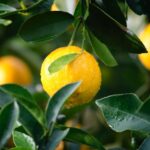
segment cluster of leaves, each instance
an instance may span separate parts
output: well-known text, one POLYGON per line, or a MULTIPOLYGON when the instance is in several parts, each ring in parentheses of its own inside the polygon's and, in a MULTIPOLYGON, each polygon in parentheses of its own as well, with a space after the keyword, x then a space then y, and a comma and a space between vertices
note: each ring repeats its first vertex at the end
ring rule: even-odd
MULTIPOLYGON (((27 7, 19 8, 18 9, 8 5, 0 3, 0 17, 3 17, 3 24, 9 25, 10 21, 4 19, 8 17, 7 16, 14 14, 21 14, 26 16, 25 21, 20 28, 19 33, 20 37, 22 37, 25 41, 32 42, 37 42, 49 40, 53 39, 57 37, 64 32, 65 32, 68 27, 73 24, 76 30, 76 32, 81 25, 83 37, 83 43, 86 38, 86 42, 90 43, 90 44, 103 63, 109 66, 117 66, 117 59, 115 56, 116 51, 120 51, 123 53, 141 53, 146 52, 145 47, 135 34, 128 30, 126 26, 127 8, 127 3, 133 5, 137 8, 143 4, 148 3, 147 1, 139 3, 134 2, 134 4, 129 1, 121 0, 115 0, 111 1, 105 0, 80 0, 75 10, 74 15, 65 12, 59 11, 49 11, 50 7, 54 0, 41 0, 33 3, 27 7)), ((144 13, 145 8, 144 6, 143 13, 144 13)))
POLYGON ((26 150, 24 149, 35 150, 37 149, 42 150, 54 150, 59 142, 64 139, 65 140, 72 142, 82 143, 98 149, 104 150, 104 149, 100 142, 91 135, 82 130, 65 126, 60 125, 57 123, 57 119, 58 115, 64 104, 70 95, 77 89, 80 84, 79 82, 67 85, 60 90, 52 97, 50 99, 44 112, 39 107, 34 100, 31 94, 25 89, 17 85, 10 84, 6 85, 0 87, 0 109, 1 107, 0 114, 0 149, 2 149, 5 144, 12 134, 13 140, 16 147, 10 149, 13 150, 26 150))

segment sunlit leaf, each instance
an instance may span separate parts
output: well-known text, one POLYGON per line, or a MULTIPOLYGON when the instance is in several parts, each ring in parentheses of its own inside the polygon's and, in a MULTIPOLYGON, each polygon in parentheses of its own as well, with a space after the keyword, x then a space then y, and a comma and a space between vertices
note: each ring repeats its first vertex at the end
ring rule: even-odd
POLYGON ((79 54, 75 53, 71 53, 73 54, 68 54, 61 57, 60 57, 50 64, 49 68, 48 69, 51 74, 56 72, 63 68, 64 66, 72 62, 79 54))

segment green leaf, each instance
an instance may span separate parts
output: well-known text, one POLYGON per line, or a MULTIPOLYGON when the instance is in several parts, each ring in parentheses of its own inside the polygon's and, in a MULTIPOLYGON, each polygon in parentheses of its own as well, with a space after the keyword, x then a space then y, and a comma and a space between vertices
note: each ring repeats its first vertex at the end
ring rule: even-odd
POLYGON ((4 92, 0 89, 0 108, 13 101, 11 96, 10 96, 4 92))
POLYGON ((0 19, 0 25, 8 26, 9 25, 13 22, 12 21, 7 19, 0 19))
POLYGON ((0 13, 4 13, 16 11, 16 8, 13 7, 5 4, 0 3, 0 13))
POLYGON ((53 4, 54 0, 37 0, 39 1, 35 0, 34 1, 36 2, 34 4, 30 6, 25 10, 22 11, 24 12, 28 12, 34 14, 35 14, 45 11, 49 11, 52 4, 53 4))
POLYGON ((105 150, 103 146, 102 145, 99 140, 98 140, 93 136, 86 132, 80 129, 74 128, 70 128, 63 126, 57 126, 57 128, 62 129, 69 129, 69 131, 65 138, 66 141, 71 141, 69 142, 84 144, 96 149, 101 150, 105 150))
POLYGON ((0 90, 1 90, 7 94, 13 97, 16 97, 28 100, 31 99, 29 100, 33 100, 33 98, 31 94, 24 88, 18 85, 14 84, 7 84, 0 86, 0 90))
POLYGON ((73 54, 68 54, 60 57, 50 64, 49 68, 48 69, 51 74, 56 72, 63 68, 64 66, 72 62, 79 54, 75 53, 71 53, 73 54))
POLYGON ((73 16, 65 12, 55 11, 52 12, 48 11, 34 16, 28 19, 23 25, 20 30, 19 34, 25 41, 36 42, 53 39, 54 38, 59 35, 63 33, 72 22, 73 24, 74 19, 73 16))
POLYGON ((50 100, 48 104, 46 113, 47 123, 50 128, 50 125, 54 122, 56 122, 57 117, 62 107, 66 101, 73 93, 79 86, 80 84, 80 82, 76 82, 76 83, 69 84, 65 86, 56 93, 50 100))
POLYGON ((28 108, 27 108, 23 106, 25 105, 19 104, 20 112, 19 120, 22 125, 28 134, 32 136, 35 142, 38 143, 41 138, 45 135, 45 130, 46 130, 44 126, 38 121, 38 117, 36 117, 32 114, 28 108))
POLYGON ((32 138, 29 136, 23 133, 16 131, 14 131, 13 134, 13 140, 16 147, 25 147, 29 150, 35 150, 36 148, 35 144, 32 138))
POLYGON ((115 59, 112 55, 110 51, 105 44, 104 44, 100 41, 89 31, 87 34, 89 35, 86 35, 90 38, 88 38, 90 42, 93 49, 97 55, 104 64, 108 66, 113 67, 117 65, 118 65, 115 59))
POLYGON ((69 131, 69 129, 62 130, 56 129, 55 129, 52 134, 45 149, 48 150, 56 150, 57 145, 61 142, 59 141, 62 141, 68 133, 69 131))
POLYGON ((91 4, 89 10, 89 15, 86 21, 86 24, 87 26, 94 35, 105 44, 111 49, 113 50, 112 53, 115 50, 121 51, 127 53, 127 52, 134 53, 142 53, 147 52, 143 44, 138 38, 137 36, 130 31, 125 27, 119 23, 110 16, 100 8, 99 8, 96 6, 91 4))
POLYGON ((111 2, 108 0, 96 0, 97 4, 105 11, 113 18, 123 25, 126 26, 126 19, 119 6, 117 2, 117 0, 111 0, 111 2))
POLYGON ((143 109, 142 108, 140 112, 140 109, 143 103, 140 100, 135 94, 131 94, 130 93, 126 94, 122 94, 109 96, 96 101, 96 103, 100 109, 101 109, 108 124, 111 128, 117 132, 122 132, 128 130, 138 131, 142 131, 150 133, 150 119, 145 116, 146 115, 141 115, 143 109))
POLYGON ((150 146, 150 137, 149 137, 147 138, 146 138, 139 148, 138 150, 149 150, 150 146))
POLYGON ((2 149, 2 148, 7 141, 10 137, 16 122, 18 118, 19 112, 18 106, 16 102, 12 102, 14 103, 11 103, 4 107, 0 112, 0 149, 2 149))
POLYGON ((27 150, 27 147, 17 147, 9 149, 10 150, 27 150))
MULTIPOLYGON (((44 124, 45 123, 45 119, 44 114, 37 104, 35 102, 31 94, 24 88, 18 85, 12 84, 8 84, 0 86, 0 90, 5 93, 5 97, 7 101, 5 102, 11 101, 9 100, 14 100, 14 99, 18 101, 18 103, 19 103, 25 106, 34 116, 35 117, 36 117, 41 124, 44 124)), ((0 98, 1 96, 1 91, 0 93, 0 98)), ((5 99, 3 100, 2 98, 2 101, 5 101, 5 99)), ((0 99, 0 103, 1 105, 1 101, 0 99)))

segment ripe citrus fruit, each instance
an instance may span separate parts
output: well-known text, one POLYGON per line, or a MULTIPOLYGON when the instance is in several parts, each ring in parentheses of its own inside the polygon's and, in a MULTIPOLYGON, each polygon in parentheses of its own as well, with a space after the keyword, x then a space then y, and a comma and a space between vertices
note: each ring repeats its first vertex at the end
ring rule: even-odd
POLYGON ((140 53, 139 58, 141 62, 145 67, 146 68, 149 70, 150 70, 150 24, 148 24, 145 28, 143 32, 141 33, 139 37, 147 49, 148 51, 148 53, 141 54, 140 53))
POLYGON ((7 56, 0 57, 0 85, 4 84, 13 83, 24 85, 28 85, 31 84, 32 80, 32 75, 30 70, 28 66, 20 59, 14 56, 9 56, 11 55, 7 56))
POLYGON ((101 72, 98 64, 94 57, 89 53, 84 50, 82 53, 82 49, 76 46, 68 46, 66 47, 62 47, 55 50, 47 56, 43 62, 41 69, 41 80, 44 90, 51 96, 53 96, 59 89, 68 84, 73 82, 82 81, 81 85, 79 87, 74 94, 70 97, 65 106, 67 108, 69 108, 78 105, 88 103, 95 96, 99 89, 101 84, 101 72), (78 54, 78 55, 73 61, 66 65, 55 73, 50 73, 48 69, 51 64, 55 61, 59 59, 63 56, 67 55, 70 54, 78 54))

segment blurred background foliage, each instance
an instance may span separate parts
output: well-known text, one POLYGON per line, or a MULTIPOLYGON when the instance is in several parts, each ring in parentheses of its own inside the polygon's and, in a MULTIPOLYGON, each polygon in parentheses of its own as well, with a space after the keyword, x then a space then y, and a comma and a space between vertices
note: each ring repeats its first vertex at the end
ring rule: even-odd
MULTIPOLYGON (((20 26, 24 21, 26 19, 26 15, 19 14, 15 14, 4 18, 13 21, 11 22, 6 22, 6 24, 0 24, 0 57, 11 55, 15 56, 19 58, 27 64, 32 71, 33 81, 27 88, 34 94, 35 101, 42 107, 44 107, 45 103, 48 99, 48 95, 43 91, 40 80, 40 69, 42 61, 48 53, 57 48, 68 45, 73 29, 72 27, 69 27, 66 32, 61 35, 56 39, 44 42, 34 43, 28 43, 24 41, 19 37, 17 33, 20 26)), ((100 62, 98 58, 97 59, 99 62, 102 73, 102 85, 101 89, 97 95, 95 99, 109 95, 119 93, 126 93, 131 92, 135 93, 144 99, 148 96, 149 88, 147 92, 147 84, 150 79, 150 74, 141 64, 138 59, 136 54, 122 54, 117 51, 116 54, 119 61, 119 65, 111 68, 106 66, 100 62)), ((108 147, 123 147, 127 149, 132 149, 132 145, 136 144, 140 145, 143 139, 141 135, 139 137, 137 132, 132 138, 129 132, 119 133, 114 132, 106 125, 105 121, 102 116, 97 109, 96 105, 91 105, 82 110, 80 113, 77 113, 68 120, 60 118, 60 122, 62 123, 66 122, 67 125, 81 128, 86 130, 96 136, 103 143, 108 147)), ((128 8, 128 13, 127 24, 128 28, 138 35, 143 29, 150 19, 144 15, 140 16, 136 14, 128 8)), ((59 10, 68 11, 69 13, 73 13, 76 5, 75 1, 73 2, 69 0, 56 0, 55 2, 59 10)), ((71 150, 90 150, 90 148, 85 146, 86 147, 75 144, 67 143, 65 149, 69 148, 71 150)), ((0 0, 0 3, 5 3, 19 8, 20 6, 17 0, 0 0)), ((81 41, 82 37, 79 30, 76 36, 75 41, 75 45, 81 45, 81 41)), ((85 42, 85 49, 91 52, 95 55, 89 43, 85 42)), ((36 0, 26 0, 24 1, 27 6, 36 1, 36 0)))

